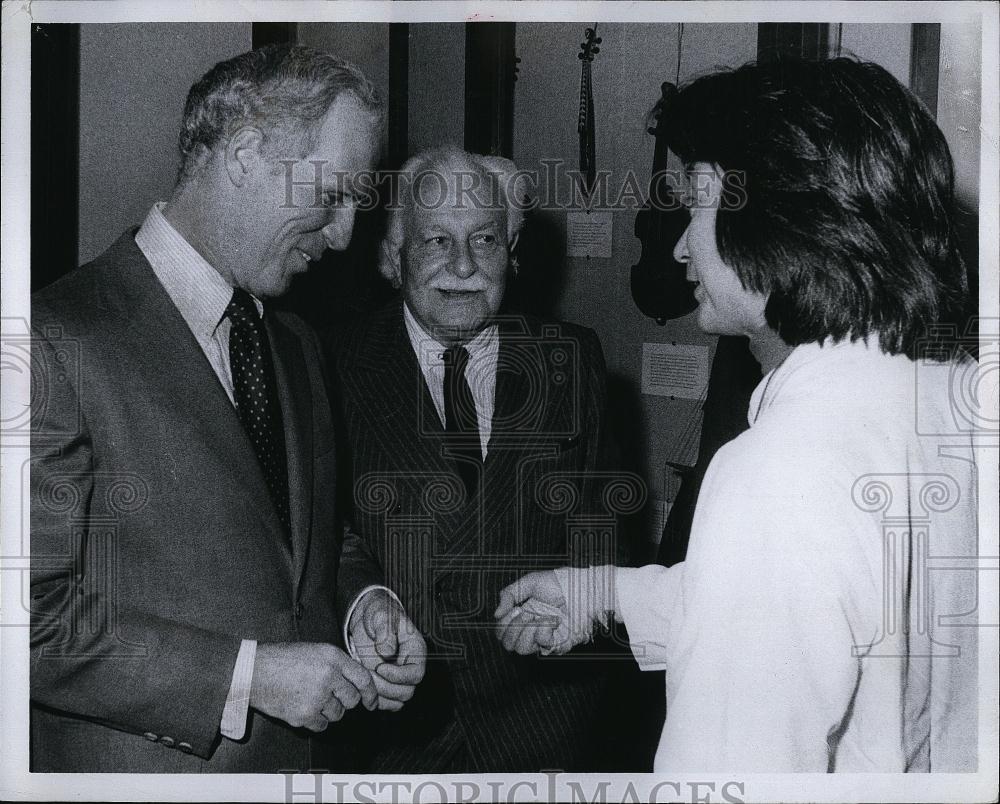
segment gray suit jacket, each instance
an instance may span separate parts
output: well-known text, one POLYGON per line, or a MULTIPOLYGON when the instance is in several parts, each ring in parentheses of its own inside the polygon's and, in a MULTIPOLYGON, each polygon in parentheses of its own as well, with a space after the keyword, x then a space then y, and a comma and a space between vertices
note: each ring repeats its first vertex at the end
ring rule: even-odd
POLYGON ((241 639, 341 642, 340 619, 346 604, 363 585, 378 579, 369 555, 354 538, 344 544, 335 498, 335 444, 324 372, 315 336, 294 316, 280 314, 267 318, 286 433, 292 525, 291 546, 282 531, 257 460, 235 410, 188 327, 128 232, 107 253, 34 296, 32 311, 35 332, 31 485, 32 767, 35 771, 212 772, 272 772, 282 769, 327 768, 345 758, 336 746, 337 725, 320 738, 251 711, 246 737, 237 743, 220 737, 219 725, 241 639))

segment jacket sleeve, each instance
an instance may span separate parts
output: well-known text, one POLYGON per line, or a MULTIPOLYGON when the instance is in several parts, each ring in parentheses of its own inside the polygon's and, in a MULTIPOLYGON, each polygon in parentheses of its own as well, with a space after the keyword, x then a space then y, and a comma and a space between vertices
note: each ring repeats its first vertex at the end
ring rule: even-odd
POLYGON ((337 584, 337 602, 338 616, 343 623, 347 624, 346 616, 358 595, 367 587, 384 585, 384 574, 377 558, 362 537, 355 533, 349 525, 345 524, 343 530, 343 542, 337 584))
POLYGON ((86 365, 72 365, 73 352, 36 335, 31 348, 38 381, 32 396, 32 437, 30 479, 31 530, 31 695, 33 702, 151 738, 169 737, 178 746, 206 758, 213 752, 240 642, 238 637, 195 628, 132 604, 124 605, 116 590, 115 579, 135 569, 118 565, 114 529, 103 515, 113 494, 129 494, 129 474, 98 465, 86 412, 71 378, 86 365))
POLYGON ((348 614, 358 595, 368 587, 384 584, 384 574, 377 557, 364 539, 352 528, 350 515, 353 504, 353 482, 349 440, 343 413, 340 366, 338 362, 338 339, 335 332, 322 341, 316 336, 314 341, 329 400, 336 447, 336 489, 337 507, 343 521, 341 536, 341 551, 336 590, 336 606, 339 619, 346 628, 348 614))

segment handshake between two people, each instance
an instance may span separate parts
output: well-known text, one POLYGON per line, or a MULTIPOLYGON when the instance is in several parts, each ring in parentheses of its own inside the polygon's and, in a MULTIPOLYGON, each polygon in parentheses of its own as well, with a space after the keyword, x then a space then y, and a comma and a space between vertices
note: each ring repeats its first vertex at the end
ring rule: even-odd
POLYGON ((257 645, 249 706, 292 725, 319 732, 343 717, 346 711, 361 704, 368 710, 398 711, 412 696, 425 671, 427 649, 425 641, 398 601, 382 589, 372 589, 362 596, 351 614, 348 629, 353 656, 332 644, 311 642, 263 643, 257 645))
MULTIPOLYGON (((294 726, 320 732, 361 703, 368 710, 398 711, 412 697, 425 672, 427 648, 421 633, 406 615, 399 601, 382 588, 365 592, 352 612, 347 628, 353 656, 332 644, 312 642, 261 643, 256 648, 249 706, 294 726)), ((609 616, 615 616, 614 565, 580 568, 571 567, 528 573, 502 590, 495 614, 498 637, 505 649, 520 654, 562 654, 592 639, 595 624, 607 625, 609 616)))
POLYGON ((499 604, 494 614, 497 621, 497 636, 506 650, 523 655, 540 654, 564 654, 576 646, 592 640, 595 624, 609 625, 611 617, 617 617, 614 588, 615 578, 613 564, 582 568, 568 567, 528 573, 502 590, 499 604))

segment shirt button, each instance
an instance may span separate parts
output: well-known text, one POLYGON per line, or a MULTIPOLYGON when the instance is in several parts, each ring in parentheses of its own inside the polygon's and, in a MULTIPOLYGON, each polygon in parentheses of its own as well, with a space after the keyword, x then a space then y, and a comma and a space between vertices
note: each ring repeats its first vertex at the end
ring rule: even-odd
POLYGON ((162 736, 159 740, 160 743, 166 747, 173 748, 175 744, 175 742, 173 738, 169 736, 162 736))
POLYGON ((159 737, 154 733, 150 732, 146 732, 143 736, 148 740, 154 742, 158 741, 159 737))
POLYGON ((295 605, 294 611, 294 615, 296 619, 301 620, 304 614, 304 605, 300 602, 295 605))
POLYGON ((193 748, 189 743, 185 742, 181 742, 177 744, 177 748, 183 752, 189 754, 193 752, 193 748))

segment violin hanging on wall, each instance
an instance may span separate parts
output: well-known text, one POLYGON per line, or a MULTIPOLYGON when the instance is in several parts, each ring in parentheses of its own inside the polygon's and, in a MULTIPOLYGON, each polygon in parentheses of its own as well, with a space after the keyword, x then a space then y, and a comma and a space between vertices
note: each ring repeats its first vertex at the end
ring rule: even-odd
POLYGON ((585 197, 589 198, 596 180, 596 149, 595 116, 591 75, 591 64, 595 56, 600 50, 601 37, 596 36, 597 22, 594 27, 585 29, 585 41, 581 43, 581 52, 577 54, 581 62, 581 77, 578 122, 579 146, 579 167, 581 179, 581 189, 585 197))
POLYGON ((688 217, 674 189, 665 183, 668 154, 666 131, 666 116, 670 100, 677 91, 676 85, 665 81, 661 86, 661 96, 654 111, 656 125, 647 131, 655 136, 654 157, 647 201, 636 215, 634 234, 641 241, 642 249, 639 262, 631 268, 631 291, 633 299, 640 311, 662 325, 669 319, 679 318, 698 307, 693 294, 694 283, 686 280, 686 266, 673 260, 673 247, 687 227, 688 217))

